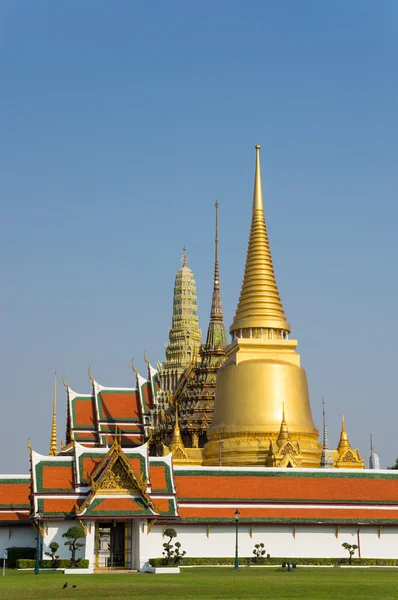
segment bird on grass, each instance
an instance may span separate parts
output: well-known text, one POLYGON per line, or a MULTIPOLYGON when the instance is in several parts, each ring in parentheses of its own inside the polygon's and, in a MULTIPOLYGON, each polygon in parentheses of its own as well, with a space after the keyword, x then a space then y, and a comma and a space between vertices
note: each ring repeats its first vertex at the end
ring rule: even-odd
POLYGON ((78 586, 74 585, 71 587, 75 588, 78 586))
POLYGON ((63 584, 63 589, 64 589, 68 586, 68 582, 65 582, 64 586, 63 584))

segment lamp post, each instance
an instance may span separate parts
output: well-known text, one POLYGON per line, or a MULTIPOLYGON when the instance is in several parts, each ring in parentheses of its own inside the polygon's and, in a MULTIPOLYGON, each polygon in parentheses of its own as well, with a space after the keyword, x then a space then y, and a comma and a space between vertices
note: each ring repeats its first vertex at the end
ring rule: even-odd
POLYGON ((240 513, 238 509, 237 509, 234 514, 236 530, 236 540, 235 553, 235 557, 234 570, 240 569, 239 568, 239 564, 238 543, 238 530, 240 513))
POLYGON ((36 541, 37 539, 36 552, 35 567, 34 571, 35 575, 39 575, 40 550, 41 533, 40 528, 41 516, 42 516, 40 512, 36 512, 37 528, 37 536, 36 541))

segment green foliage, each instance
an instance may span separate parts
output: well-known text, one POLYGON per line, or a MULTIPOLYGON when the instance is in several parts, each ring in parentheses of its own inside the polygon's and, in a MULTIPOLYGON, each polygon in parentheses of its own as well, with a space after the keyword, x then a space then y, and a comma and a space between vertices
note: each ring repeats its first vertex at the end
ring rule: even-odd
POLYGON ((270 557, 269 553, 266 557, 266 552, 265 547, 263 543, 258 543, 260 544, 255 544, 253 552, 254 556, 253 555, 252 561, 257 564, 262 564, 265 562, 266 558, 270 558, 270 557))
POLYGON ((391 466, 388 466, 387 469, 392 470, 398 470, 398 458, 396 458, 395 464, 391 466))
POLYGON ((72 526, 61 536, 69 540, 64 543, 69 549, 71 553, 71 568, 76 567, 76 552, 85 545, 77 541, 80 539, 85 538, 86 534, 82 527, 76 526, 72 526))
POLYGON ((358 548, 358 545, 354 544, 350 544, 346 542, 342 544, 342 547, 346 549, 349 553, 349 564, 352 564, 352 559, 353 555, 358 548))
POLYGON ((51 542, 49 546, 50 550, 50 552, 45 552, 45 555, 50 557, 51 561, 51 567, 56 568, 58 565, 58 561, 59 557, 56 553, 60 545, 56 542, 51 542))
POLYGON ((176 542, 173 547, 171 540, 177 536, 176 532, 173 528, 169 528, 164 531, 164 536, 168 537, 169 541, 163 544, 163 554, 165 558, 161 560, 166 561, 162 564, 168 565, 172 565, 179 564, 186 553, 186 551, 181 551, 181 542, 176 542))
POLYGON ((7 566, 10 568, 16 568, 16 563, 18 559, 34 559, 36 554, 36 547, 8 547, 8 553, 7 566))
MULTIPOLYGON (((29 559, 18 559, 16 566, 19 569, 33 569, 35 566, 35 560, 29 559)), ((57 559, 57 568, 71 568, 71 559, 57 559)), ((76 568, 89 568, 89 559, 76 559, 76 568)), ((44 560, 40 560, 40 568, 54 568, 52 565, 52 560, 42 559, 44 560)))
POLYGON ((164 532, 164 537, 166 537, 170 538, 169 542, 170 541, 171 543, 171 539, 172 539, 176 537, 177 537, 177 533, 176 533, 175 529, 171 528, 167 528, 164 532))

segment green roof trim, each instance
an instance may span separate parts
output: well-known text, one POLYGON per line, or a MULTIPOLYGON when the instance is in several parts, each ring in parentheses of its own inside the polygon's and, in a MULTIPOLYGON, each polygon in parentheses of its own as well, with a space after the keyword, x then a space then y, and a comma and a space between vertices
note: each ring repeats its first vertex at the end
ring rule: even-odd
POLYGON ((149 461, 149 471, 151 466, 164 467, 165 469, 166 489, 151 488, 151 494, 161 493, 163 494, 168 492, 170 493, 174 493, 173 491, 172 478, 171 469, 169 464, 163 461, 149 461))
POLYGON ((55 467, 60 468, 64 467, 73 468, 73 458, 71 458, 70 462, 62 461, 63 462, 49 461, 41 461, 35 465, 34 473, 35 475, 36 489, 37 493, 49 493, 76 494, 75 488, 74 481, 71 482, 72 488, 43 488, 43 467, 55 467))
MULTIPOLYGON (((72 408, 72 429, 87 429, 95 431, 96 430, 96 426, 95 422, 87 424, 78 424, 77 427, 76 418, 76 402, 81 401, 93 403, 93 396, 76 396, 71 400, 72 408)), ((93 415, 95 419, 94 410, 93 415)))
MULTIPOLYGON (((357 519, 353 518, 347 519, 336 518, 332 519, 322 518, 313 519, 289 518, 241 518, 239 520, 239 524, 250 523, 261 523, 284 524, 312 524, 316 525, 321 524, 337 524, 341 525, 348 524, 387 524, 398 525, 398 520, 388 519, 357 519)), ((181 523, 223 523, 230 524, 235 526, 235 521, 233 517, 229 518, 202 517, 198 518, 187 518, 181 517, 181 523)))
POLYGON ((340 499, 335 500, 323 499, 290 498, 238 498, 234 496, 229 498, 209 497, 188 497, 178 496, 179 503, 184 503, 188 502, 193 503, 199 503, 199 502, 208 504, 229 503, 233 504, 238 502, 240 503, 255 504, 260 503, 275 504, 279 503, 284 504, 311 504, 315 505, 320 504, 334 504, 339 505, 344 504, 348 504, 385 505, 398 505, 398 493, 397 496, 397 500, 380 500, 340 499))
POLYGON ((283 471, 270 471, 266 469, 263 471, 252 471, 246 468, 239 471, 227 471, 221 470, 217 471, 201 470, 175 470, 175 476, 178 477, 182 476, 199 477, 213 476, 218 477, 222 476, 225 477, 282 477, 280 478, 289 477, 317 478, 326 479, 334 478, 353 479, 392 479, 398 481, 398 470, 395 474, 379 473, 375 471, 371 473, 358 470, 358 473, 347 472, 343 469, 337 469, 338 473, 327 469, 321 472, 307 472, 295 469, 283 471))
MULTIPOLYGON (((148 508, 146 506, 141 498, 137 496, 137 497, 129 499, 124 498, 120 500, 127 501, 131 501, 132 505, 138 505, 142 507, 138 510, 136 508, 129 510, 94 510, 109 498, 98 498, 93 501, 90 505, 88 509, 81 515, 85 517, 90 516, 99 516, 120 515, 127 516, 131 515, 154 516, 152 511, 148 508)), ((117 499, 117 496, 113 497, 117 499)))
POLYGON ((142 404, 139 392, 137 389, 125 390, 117 390, 105 389, 107 390, 102 390, 97 393, 97 401, 99 416, 99 421, 105 421, 109 423, 116 423, 120 422, 133 423, 137 423, 141 424, 141 418, 117 417, 118 418, 111 417, 103 412, 102 394, 123 395, 129 394, 130 395, 138 395, 138 404, 140 404, 142 410, 142 404))

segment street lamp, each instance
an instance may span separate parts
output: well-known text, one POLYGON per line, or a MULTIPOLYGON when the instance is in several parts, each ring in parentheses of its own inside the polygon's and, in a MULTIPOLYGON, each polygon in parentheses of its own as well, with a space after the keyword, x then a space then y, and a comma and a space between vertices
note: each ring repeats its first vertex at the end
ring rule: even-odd
POLYGON ((235 555, 235 559, 234 568, 235 570, 239 569, 238 547, 238 530, 240 514, 239 510, 237 509, 234 514, 236 530, 236 540, 235 555))
POLYGON ((40 538, 41 534, 40 527, 41 518, 42 516, 39 510, 36 514, 37 526, 37 536, 36 541, 37 539, 36 552, 35 567, 34 571, 35 575, 39 575, 40 550, 40 538))

